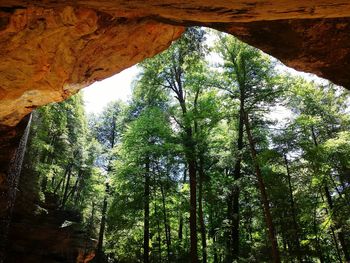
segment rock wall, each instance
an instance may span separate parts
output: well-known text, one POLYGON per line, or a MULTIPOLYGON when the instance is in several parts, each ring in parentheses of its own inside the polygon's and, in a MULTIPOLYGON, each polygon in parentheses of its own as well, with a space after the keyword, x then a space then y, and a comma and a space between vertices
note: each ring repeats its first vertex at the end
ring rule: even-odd
POLYGON ((17 191, 18 178, 21 170, 21 166, 24 154, 25 146, 29 127, 28 128, 29 117, 22 120, 15 128, 0 125, 0 202, 0 262, 3 263, 6 242, 13 209, 17 191), (24 133, 25 129, 28 131, 24 133))
POLYGON ((6 254, 5 263, 45 263, 83 263, 90 262, 94 257, 94 252, 97 242, 88 235, 81 222, 81 216, 79 212, 59 209, 58 195, 48 194, 40 198, 39 191, 40 189, 38 179, 31 166, 31 162, 27 159, 23 167, 18 188, 18 192, 6 245, 6 254))
POLYGON ((336 84, 343 86, 350 89, 350 79, 349 75, 350 65, 350 18, 333 18, 331 19, 317 19, 281 20, 272 22, 266 21, 262 21, 247 23, 233 23, 229 25, 216 26, 217 29, 231 33, 245 42, 258 48, 278 58, 287 65, 297 70, 314 73, 320 77, 331 80, 336 84))
POLYGON ((95 10, 78 7, 67 6, 54 9, 31 7, 23 9, 13 9, 0 12, 0 54, 1 58, 0 69, 0 123, 9 126, 13 126, 33 109, 41 105, 56 101, 61 101, 93 82, 110 76, 118 72, 160 52, 168 47, 172 40, 180 36, 183 31, 183 27, 177 27, 142 18, 133 18, 117 17, 95 10))

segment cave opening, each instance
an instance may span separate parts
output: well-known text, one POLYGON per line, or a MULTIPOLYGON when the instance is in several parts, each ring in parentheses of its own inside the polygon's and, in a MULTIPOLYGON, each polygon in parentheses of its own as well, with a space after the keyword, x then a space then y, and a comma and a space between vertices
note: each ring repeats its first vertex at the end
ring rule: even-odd
POLYGON ((33 120, 9 237, 7 262, 109 262, 229 262, 239 260, 284 262, 288 260, 331 261, 348 260, 348 210, 337 211, 339 207, 346 207, 349 193, 348 169, 349 137, 349 91, 314 76, 299 73, 287 68, 277 60, 231 36, 192 27, 166 51, 109 79, 96 83, 65 101, 42 107, 33 113, 33 120), (97 88, 105 97, 98 95, 97 88))
MULTIPOLYGON (((205 63, 188 63, 196 58, 188 54, 211 54, 196 44, 190 47, 191 52, 177 53, 181 48, 169 48, 174 52, 161 62, 149 59, 140 66, 148 68, 135 83, 132 107, 118 105, 120 115, 129 117, 117 125, 121 140, 111 142, 88 134, 91 128, 101 135, 105 133, 102 123, 98 118, 84 121, 81 95, 71 96, 92 83, 106 78, 167 49, 172 41, 179 39, 188 26, 207 26, 230 34, 274 56, 295 69, 314 73, 349 89, 349 30, 350 4, 341 0, 291 1, 191 1, 180 4, 173 0, 139 1, 49 1, 39 2, 5 0, 0 3, 0 185, 0 262, 5 261, 5 251, 9 256, 6 262, 199 262, 282 262, 286 261, 309 262, 349 262, 349 175, 348 92, 328 82, 307 80, 291 75, 282 80, 275 76, 284 74, 274 68, 275 78, 260 83, 260 95, 256 91, 257 83, 244 83, 271 75, 268 61, 230 41, 221 51, 232 45, 241 52, 224 52, 228 63, 218 65, 221 70, 205 72, 205 63), (29 113, 42 105, 63 100, 67 102, 43 107, 33 114, 32 128, 26 160, 20 166, 28 129, 29 113), (154 87, 161 76, 168 88, 169 94, 153 88, 144 93, 142 86, 154 87), (252 68, 259 65, 248 78, 242 77, 246 65, 241 61, 248 61, 252 68), (276 109, 287 118, 283 121, 267 111, 276 109), (169 67, 168 61, 184 63, 186 70, 181 67, 169 67), (81 200, 84 196, 92 200, 84 209, 81 200), (13 224, 10 234, 10 242, 6 244, 9 221, 13 224), (101 180, 109 173, 114 174, 111 180, 101 180), (18 188, 16 179, 21 171, 22 175, 18 188), (15 195, 17 204, 11 217, 15 195), (96 152, 101 153, 99 158, 92 158, 96 152), (108 153, 105 147, 116 148, 108 153), (194 86, 207 87, 200 91, 194 86), (261 103, 259 110, 252 106, 261 103), (284 85, 286 94, 279 90, 284 85)), ((186 43, 201 37, 200 33, 186 39, 186 43)))

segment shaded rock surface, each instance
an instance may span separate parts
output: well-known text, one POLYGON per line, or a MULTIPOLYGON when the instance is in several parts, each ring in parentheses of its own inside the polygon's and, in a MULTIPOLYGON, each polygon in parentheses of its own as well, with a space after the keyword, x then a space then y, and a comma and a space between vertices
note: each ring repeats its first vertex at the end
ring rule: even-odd
POLYGON ((0 125, 0 198, 0 263, 3 260, 5 248, 5 242, 8 232, 17 191, 18 180, 22 165, 23 158, 25 150, 25 145, 28 133, 30 116, 26 117, 15 127, 11 127, 0 125))
POLYGON ((331 19, 324 19, 282 20, 272 22, 267 21, 263 21, 247 23, 233 23, 229 25, 218 25, 217 29, 231 33, 245 42, 258 48, 278 58, 287 65, 297 70, 313 73, 321 77, 331 80, 336 84, 344 86, 350 90, 350 79, 349 75, 350 65, 350 18, 335 18, 331 19))
POLYGON ((18 195, 7 241, 6 256, 5 262, 12 263, 21 263, 25 262, 32 263, 56 263, 60 262, 69 263, 83 263, 88 262, 94 258, 94 249, 97 241, 90 238, 81 223, 81 217, 79 212, 59 210, 57 196, 50 194, 46 194, 45 202, 42 202, 39 197, 39 187, 36 179, 35 174, 31 173, 29 167, 25 167, 21 179, 18 195))

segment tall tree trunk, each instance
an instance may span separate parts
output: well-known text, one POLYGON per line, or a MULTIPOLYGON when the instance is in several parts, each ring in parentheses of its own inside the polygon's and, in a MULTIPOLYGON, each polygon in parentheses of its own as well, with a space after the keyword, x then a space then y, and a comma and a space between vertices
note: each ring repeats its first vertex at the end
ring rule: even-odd
POLYGON ((237 148, 238 153, 237 158, 234 169, 233 177, 235 181, 235 185, 233 187, 231 194, 231 202, 229 202, 230 208, 231 213, 229 216, 229 220, 231 221, 230 242, 229 241, 230 247, 228 248, 229 254, 229 262, 231 262, 238 259, 239 255, 239 219, 240 221, 239 214, 239 197, 240 191, 239 187, 237 183, 241 176, 241 165, 243 145, 244 116, 244 96, 241 90, 240 103, 240 108, 238 129, 237 148))
POLYGON ((178 234, 178 238, 180 245, 181 245, 183 237, 183 216, 181 210, 180 213, 179 225, 178 234))
POLYGON ((79 203, 81 198, 81 191, 84 187, 85 183, 84 176, 81 175, 78 179, 77 182, 75 194, 74 200, 74 204, 76 207, 79 203))
POLYGON ((167 216, 166 207, 166 203, 164 189, 162 183, 161 186, 162 203, 163 207, 163 217, 164 227, 166 238, 167 254, 169 263, 171 260, 171 240, 170 231, 170 227, 167 216))
MULTIPOLYGON (((180 212, 179 224, 178 233, 179 246, 181 250, 181 248, 183 236, 183 214, 181 210, 182 210, 183 204, 183 199, 181 195, 180 212)), ((185 184, 187 179, 187 169, 185 166, 184 170, 183 179, 183 184, 185 184)))
MULTIPOLYGON (((56 194, 59 190, 63 182, 63 186, 65 184, 65 180, 68 172, 69 172, 71 168, 71 164, 68 164, 65 170, 64 176, 62 178, 58 183, 55 188, 54 190, 54 194, 56 194)), ((55 180, 52 180, 52 185, 54 181, 55 180)), ((53 178, 55 178, 54 176, 53 178)))
MULTIPOLYGON (((198 150, 198 159, 197 168, 199 177, 198 192, 198 214, 200 227, 200 231, 202 248, 202 263, 206 263, 207 261, 207 254, 206 233, 206 229, 204 220, 203 203, 203 190, 204 176, 205 178, 204 171, 204 157, 203 150, 199 149, 198 150)), ((194 101, 194 111, 197 115, 198 113, 197 109, 198 105, 199 104, 197 104, 200 92, 200 89, 197 89, 194 101)), ((198 134, 199 130, 198 123, 196 119, 194 121, 194 134, 198 134)))
POLYGON ((197 197, 196 193, 197 189, 196 170, 196 164, 195 143, 194 143, 192 127, 190 120, 188 119, 187 112, 185 97, 183 91, 181 78, 182 70, 178 69, 175 81, 177 83, 177 87, 172 88, 175 92, 181 108, 184 121, 183 129, 185 133, 185 137, 183 143, 185 150, 185 155, 188 166, 190 186, 190 250, 190 259, 191 263, 196 263, 199 261, 198 259, 197 242, 198 244, 197 235, 197 197))
POLYGON ((239 115, 237 144, 237 157, 234 168, 233 177, 235 182, 228 197, 228 206, 227 210, 228 218, 231 224, 231 227, 227 234, 226 249, 226 253, 225 262, 230 263, 234 260, 237 260, 239 256, 239 223, 240 219, 239 214, 239 200, 240 190, 237 184, 241 176, 241 165, 243 145, 244 116, 245 94, 245 86, 240 82, 240 106, 239 115))
POLYGON ((317 252, 318 258, 319 256, 320 263, 324 263, 325 261, 323 255, 323 250, 320 243, 318 232, 319 232, 317 226, 317 211, 318 201, 318 197, 316 194, 315 201, 315 205, 313 211, 313 228, 314 234, 316 238, 316 244, 315 244, 317 252))
MULTIPOLYGON (((162 262, 162 258, 161 235, 160 218, 158 210, 157 198, 157 189, 154 189, 154 215, 156 219, 157 235, 157 239, 156 239, 158 247, 158 261, 156 262, 162 262)), ((157 185, 156 174, 154 174, 153 181, 153 185, 155 186, 157 185)))
MULTIPOLYGON (((154 212, 157 219, 156 218, 157 224, 157 239, 158 245, 157 243, 158 247, 158 262, 162 262, 162 258, 161 241, 161 235, 160 222, 158 214, 158 206, 156 202, 155 201, 155 205, 154 212)), ((155 198, 156 200, 156 197, 155 198)))
MULTIPOLYGON (((193 139, 192 129, 189 125, 189 127, 185 128, 186 133, 186 137, 184 143, 186 154, 186 158, 188 166, 190 186, 190 220, 189 218, 190 224, 190 257, 191 263, 195 263, 199 262, 198 258, 197 243, 198 242, 197 237, 197 193, 196 195, 197 187, 197 182, 196 175, 197 173, 196 168, 196 164, 195 147, 193 139)), ((186 111, 183 115, 186 116, 186 111)))
POLYGON ((65 184, 64 191, 61 204, 61 208, 63 209, 68 198, 68 193, 70 182, 71 175, 72 171, 72 169, 69 169, 69 171, 67 175, 66 186, 65 184))
POLYGON ((252 158, 255 166, 256 175, 258 180, 258 184, 261 195, 264 211, 266 223, 268 228, 268 232, 269 240, 271 244, 273 263, 281 263, 280 256, 277 241, 275 233, 275 229, 270 211, 269 201, 267 196, 265 184, 262 175, 259 163, 258 164, 257 154, 254 141, 252 135, 250 125, 249 118, 247 113, 244 114, 244 119, 246 130, 247 135, 251 151, 252 158))
MULTIPOLYGON (((340 229, 339 233, 338 234, 338 238, 341 245, 342 249, 346 262, 350 262, 350 256, 347 245, 345 239, 345 237, 342 226, 340 225, 339 224, 335 218, 335 226, 340 229)), ((325 185, 324 188, 325 195, 327 200, 328 206, 332 214, 333 209, 334 207, 333 202, 329 189, 327 185, 325 185)), ((331 230, 334 237, 335 246, 338 253, 339 255, 339 250, 336 238, 335 237, 335 232, 333 226, 331 226, 331 230)))
POLYGON ((103 241, 105 229, 106 221, 107 202, 108 193, 108 189, 109 187, 107 182, 106 187, 106 192, 104 198, 102 212, 100 227, 96 254, 96 262, 99 263, 103 262, 103 241))
POLYGON ((294 239, 297 255, 298 261, 301 262, 302 262, 301 253, 300 241, 299 232, 299 226, 297 222, 297 215, 294 198, 293 192, 293 188, 291 179, 291 175, 288 160, 286 154, 283 154, 285 165, 287 173, 288 185, 289 189, 290 201, 291 210, 292 214, 292 218, 294 227, 295 235, 295 239, 294 239))
POLYGON ((148 157, 145 166, 145 172, 144 193, 144 241, 143 246, 144 250, 143 259, 144 263, 149 263, 149 251, 150 253, 149 245, 150 233, 149 226, 150 208, 149 204, 150 196, 150 181, 149 166, 149 162, 148 157))
POLYGON ((196 197, 196 168, 195 161, 193 158, 189 158, 188 161, 189 172, 190 182, 190 253, 191 263, 196 263, 198 262, 197 241, 197 220, 196 197))
POLYGON ((198 195, 198 213, 200 224, 201 241, 202 245, 202 263, 206 263, 207 261, 207 254, 206 233, 206 228, 204 220, 203 205, 203 183, 205 175, 204 174, 204 169, 203 165, 204 165, 203 157, 202 154, 199 158, 199 162, 198 169, 199 174, 198 195))
MULTIPOLYGON (((334 219, 335 225, 336 227, 340 229, 340 231, 338 234, 338 238, 340 242, 344 255, 346 262, 350 262, 350 253, 347 246, 343 229, 342 225, 338 223, 336 218, 334 219)), ((324 191, 331 214, 333 213, 333 202, 327 183, 324 183, 324 191)), ((311 126, 311 133, 315 147, 316 146, 317 148, 318 144, 317 137, 313 126, 311 126)), ((336 246, 336 249, 338 249, 338 246, 336 238, 334 241, 336 246)), ((331 226, 332 233, 334 233, 333 226, 331 226)))
POLYGON ((213 263, 218 263, 218 253, 216 245, 215 227, 213 220, 213 218, 215 215, 212 210, 209 213, 209 221, 210 229, 208 235, 208 236, 212 238, 213 256, 213 263))

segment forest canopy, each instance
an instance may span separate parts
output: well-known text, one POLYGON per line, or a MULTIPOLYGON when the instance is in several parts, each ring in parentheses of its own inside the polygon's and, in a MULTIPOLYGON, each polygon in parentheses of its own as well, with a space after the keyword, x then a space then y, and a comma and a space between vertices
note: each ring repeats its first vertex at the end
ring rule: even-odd
POLYGON ((29 144, 30 167, 37 176, 41 199, 54 198, 57 202, 57 209, 75 211, 88 234, 87 238, 97 240, 95 262, 204 262, 221 263, 244 262, 350 262, 350 130, 349 91, 325 81, 319 82, 289 74, 280 70, 277 61, 255 48, 248 46, 232 36, 216 33, 214 44, 208 46, 208 32, 201 28, 190 28, 169 49, 139 64, 141 72, 133 83, 131 100, 126 103, 117 100, 107 105, 101 114, 86 116, 82 94, 78 94, 63 102, 43 107, 34 112, 29 144), (276 121, 274 110, 279 107, 288 114, 276 121), (220 62, 213 64, 208 57, 211 53, 220 57, 220 62))

